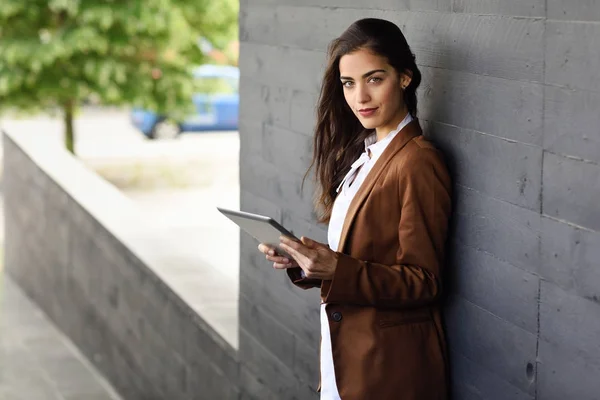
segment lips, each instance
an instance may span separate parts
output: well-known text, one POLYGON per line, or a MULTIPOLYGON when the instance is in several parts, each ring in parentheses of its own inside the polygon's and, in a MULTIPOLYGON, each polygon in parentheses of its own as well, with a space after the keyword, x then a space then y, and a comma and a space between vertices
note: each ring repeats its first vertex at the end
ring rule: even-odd
POLYGON ((366 117, 372 116, 377 110, 379 108, 363 108, 365 109, 361 109, 358 111, 361 116, 366 117))

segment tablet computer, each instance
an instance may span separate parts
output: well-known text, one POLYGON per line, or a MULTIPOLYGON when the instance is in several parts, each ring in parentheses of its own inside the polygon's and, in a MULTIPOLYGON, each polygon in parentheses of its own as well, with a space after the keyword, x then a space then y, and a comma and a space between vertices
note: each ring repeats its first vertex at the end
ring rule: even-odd
POLYGON ((277 248, 282 251, 279 247, 280 240, 279 238, 283 235, 289 237, 294 240, 301 241, 276 221, 270 217, 246 212, 226 209, 217 207, 218 211, 219 211, 239 226, 240 228, 260 242, 277 248))

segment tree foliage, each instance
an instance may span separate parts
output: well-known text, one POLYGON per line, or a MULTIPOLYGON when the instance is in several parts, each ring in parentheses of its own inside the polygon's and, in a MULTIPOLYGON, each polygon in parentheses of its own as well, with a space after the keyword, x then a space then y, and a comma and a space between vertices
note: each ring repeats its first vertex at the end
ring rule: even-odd
POLYGON ((237 0, 0 0, 0 107, 34 111, 58 107, 64 111, 65 122, 82 101, 92 95, 105 105, 133 104, 174 116, 182 116, 189 112, 190 98, 194 89, 190 69, 202 63, 205 57, 198 46, 200 37, 206 38, 217 47, 225 48, 237 35, 237 0))

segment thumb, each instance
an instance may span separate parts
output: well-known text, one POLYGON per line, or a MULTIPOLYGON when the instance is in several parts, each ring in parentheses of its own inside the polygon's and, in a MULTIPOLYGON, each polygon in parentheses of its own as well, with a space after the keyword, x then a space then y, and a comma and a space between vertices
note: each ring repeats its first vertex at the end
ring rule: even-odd
POLYGON ((316 248, 321 244, 307 237, 303 236, 301 238, 301 242, 306 246, 310 248, 316 248))

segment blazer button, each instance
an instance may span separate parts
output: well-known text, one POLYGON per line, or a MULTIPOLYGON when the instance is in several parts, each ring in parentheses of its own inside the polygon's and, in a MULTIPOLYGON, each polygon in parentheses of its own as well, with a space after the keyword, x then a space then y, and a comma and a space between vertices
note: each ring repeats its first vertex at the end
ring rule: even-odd
POLYGON ((340 322, 342 319, 342 315, 341 313, 336 311, 332 313, 332 317, 335 322, 340 322))

